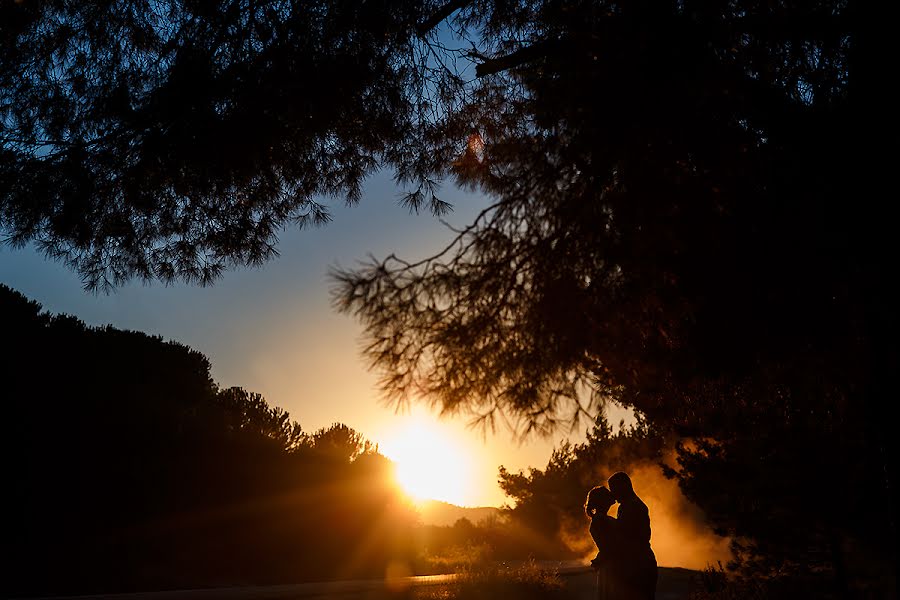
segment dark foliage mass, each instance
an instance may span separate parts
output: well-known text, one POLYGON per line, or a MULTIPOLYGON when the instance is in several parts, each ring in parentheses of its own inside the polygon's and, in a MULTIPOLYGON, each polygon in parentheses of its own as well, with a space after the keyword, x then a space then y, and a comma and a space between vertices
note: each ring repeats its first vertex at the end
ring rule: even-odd
POLYGON ((866 90, 859 65, 866 61, 852 2, 598 3, 538 2, 464 9, 459 20, 489 24, 481 31, 497 44, 481 55, 473 98, 463 114, 475 123, 470 147, 452 167, 459 181, 487 192, 496 202, 436 256, 413 262, 390 257, 361 269, 336 273, 336 306, 359 317, 366 329, 367 357, 384 375, 383 386, 399 400, 422 396, 448 412, 469 411, 489 422, 502 414, 523 430, 544 431, 612 399, 641 411, 655 425, 700 443, 684 445, 674 472, 688 496, 711 514, 723 533, 742 539, 744 564, 766 574, 804 572, 828 576, 840 593, 857 576, 890 590, 896 528, 896 444, 884 419, 900 357, 897 351, 898 313, 889 215, 863 181, 866 90))
POLYGON ((220 389, 211 381, 207 357, 186 347, 140 333, 86 326, 72 317, 41 312, 39 305, 0 285, 0 318, 4 332, 1 373, 5 400, 4 504, 5 594, 20 596, 282 583, 331 578, 380 577, 391 559, 410 560, 412 550, 410 532, 416 517, 394 487, 390 463, 356 432, 342 423, 308 434, 281 409, 270 407, 261 396, 236 388, 220 389))
MULTIPOLYGON (((686 433, 701 425, 694 414, 725 385, 738 397, 769 393, 784 370, 814 372, 825 366, 847 374, 859 366, 819 352, 856 344, 879 272, 866 260, 880 256, 867 232, 876 215, 864 207, 851 207, 854 121, 851 69, 853 50, 850 9, 829 3, 624 3, 546 3, 510 3, 485 14, 474 8, 460 12, 459 20, 485 18, 488 38, 506 49, 506 70, 481 78, 470 104, 456 116, 473 120, 478 136, 453 168, 460 181, 487 191, 497 201, 441 254, 411 265, 391 257, 364 270, 338 273, 337 306, 360 317, 366 327, 371 361, 386 372, 385 387, 399 396, 423 393, 448 409, 502 410, 530 427, 548 424, 584 392, 593 392, 593 407, 609 396, 636 406, 652 417, 669 419, 686 433)), ((491 71, 499 59, 484 58, 480 72, 491 71)))
MULTIPOLYGON (((357 201, 363 179, 382 163, 395 166, 398 179, 423 181, 412 157, 431 109, 426 91, 433 72, 421 59, 429 2, 223 2, 123 0, 114 2, 3 2, 0 12, 0 225, 9 244, 36 242, 41 249, 80 272, 88 288, 115 286, 134 276, 148 280, 210 282, 228 265, 259 264, 274 255, 276 235, 283 226, 326 222, 329 217, 321 196, 336 196, 357 201)), ((429 204, 438 214, 448 207, 415 187, 409 205, 429 204)))

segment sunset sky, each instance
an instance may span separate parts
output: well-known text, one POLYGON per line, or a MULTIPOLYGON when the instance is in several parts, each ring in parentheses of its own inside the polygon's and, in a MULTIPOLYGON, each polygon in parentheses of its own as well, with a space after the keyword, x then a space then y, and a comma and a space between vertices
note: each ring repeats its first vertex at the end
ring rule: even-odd
MULTIPOLYGON (((508 430, 498 429, 494 434, 468 429, 466 417, 440 420, 423 405, 412 406, 412 414, 399 414, 379 401, 375 373, 369 372, 360 354, 361 326, 349 317, 337 314, 330 306, 328 266, 351 266, 370 253, 380 259, 392 252, 403 258, 421 258, 444 246, 451 234, 431 213, 412 215, 397 203, 400 191, 387 176, 372 177, 359 205, 346 208, 341 200, 330 201, 334 221, 321 229, 283 231, 278 247, 281 256, 258 269, 233 269, 212 287, 131 283, 108 296, 85 293, 77 276, 61 265, 48 261, 32 249, 18 250, 0 246, 0 281, 42 304, 46 310, 74 315, 92 325, 111 324, 117 328, 138 330, 186 344, 210 357, 214 379, 223 387, 238 386, 263 394, 270 404, 284 408, 309 432, 336 422, 344 422, 380 445, 383 452, 402 463, 406 456, 406 478, 430 464, 445 478, 432 484, 440 499, 469 506, 502 504, 505 498, 496 483, 499 464, 513 470, 545 466, 553 446, 568 432, 561 431, 549 439, 530 439, 519 445, 508 430), (424 454, 421 445, 430 443, 435 453, 424 454)), ((446 220, 453 226, 464 226, 488 201, 482 196, 465 193, 448 185, 443 188, 442 198, 452 202, 455 210, 446 220)), ((586 425, 582 425, 571 437, 581 438, 586 425)))

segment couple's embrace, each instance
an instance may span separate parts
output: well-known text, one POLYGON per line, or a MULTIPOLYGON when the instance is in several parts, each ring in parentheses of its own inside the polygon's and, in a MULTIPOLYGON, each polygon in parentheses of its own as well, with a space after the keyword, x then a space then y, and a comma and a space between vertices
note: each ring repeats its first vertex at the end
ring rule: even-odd
POLYGON ((657 566, 655 556, 650 545, 651 532, 648 507, 635 493, 629 476, 623 472, 617 472, 607 480, 608 487, 598 486, 589 491, 585 505, 585 512, 591 520, 590 533, 598 549, 597 556, 590 563, 598 572, 598 594, 601 600, 652 600, 655 596, 657 577, 657 566), (619 503, 617 517, 613 518, 607 514, 615 502, 619 503))

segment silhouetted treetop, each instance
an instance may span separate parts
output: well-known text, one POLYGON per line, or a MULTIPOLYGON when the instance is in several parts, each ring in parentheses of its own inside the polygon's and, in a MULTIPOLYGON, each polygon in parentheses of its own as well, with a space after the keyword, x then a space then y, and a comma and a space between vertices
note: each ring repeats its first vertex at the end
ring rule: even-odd
POLYGON ((309 435, 281 408, 270 406, 263 397, 236 387, 221 389, 211 380, 209 360, 200 352, 155 336, 107 327, 89 327, 74 317, 43 312, 39 304, 0 284, 0 380, 4 402, 3 474, 8 492, 2 517, 5 539, 17 552, 7 560, 6 592, 18 597, 273 583, 328 578, 382 576, 390 559, 408 560, 415 514, 393 481, 392 466, 361 434, 340 422, 309 435))
POLYGON ((330 427, 319 429, 310 436, 309 444, 313 451, 327 459, 342 463, 347 463, 351 462, 360 456, 375 451, 375 447, 358 432, 341 423, 334 423, 330 427))

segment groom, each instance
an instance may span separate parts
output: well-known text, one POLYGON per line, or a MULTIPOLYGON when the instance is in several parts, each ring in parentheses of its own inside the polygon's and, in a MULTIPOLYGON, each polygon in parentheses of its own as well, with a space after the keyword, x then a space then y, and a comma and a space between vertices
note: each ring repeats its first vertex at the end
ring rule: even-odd
POLYGON ((648 507, 634 492, 630 477, 625 472, 617 472, 608 479, 608 487, 616 501, 619 502, 617 521, 620 544, 618 563, 622 565, 620 579, 624 594, 621 597, 630 600, 652 600, 655 596, 657 580, 657 563, 650 545, 651 530, 648 507))

